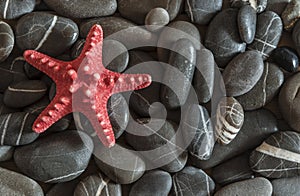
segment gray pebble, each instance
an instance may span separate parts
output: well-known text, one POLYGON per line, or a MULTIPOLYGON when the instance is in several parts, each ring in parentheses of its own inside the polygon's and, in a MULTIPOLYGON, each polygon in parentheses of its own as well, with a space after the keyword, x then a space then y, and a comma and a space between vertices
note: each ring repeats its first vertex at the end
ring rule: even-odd
POLYGON ((8 24, 3 21, 0 20, 0 44, 1 42, 0 49, 0 62, 2 62, 9 56, 13 49, 14 45, 14 34, 11 28, 8 24))
POLYGON ((0 146, 0 162, 5 161, 7 161, 11 159, 13 155, 14 151, 15 148, 12 146, 0 146))
POLYGON ((239 96, 244 94, 250 91, 260 79, 263 73, 264 67, 263 59, 259 53, 255 51, 247 51, 241 54, 240 54, 233 59, 226 67, 223 73, 223 77, 227 96, 239 96))
POLYGON ((161 8, 155 8, 151 10, 150 10, 145 19, 145 25, 147 25, 146 27, 149 31, 153 31, 153 32, 157 31, 168 24, 170 20, 169 14, 168 13, 165 9, 161 8))
MULTIPOLYGON (((266 8, 268 4, 268 0, 231 0, 231 6, 233 7, 237 7, 239 8, 245 5, 249 5, 255 10, 256 10, 257 13, 259 13, 263 12, 266 8)), ((271 2, 273 1, 275 0, 271 0, 271 2)))
POLYGON ((12 108, 11 108, 7 106, 3 103, 3 94, 0 94, 0 115, 5 114, 13 113, 19 111, 18 109, 12 108))
POLYGON ((287 178, 283 178, 272 180, 273 190, 273 195, 276 196, 293 196, 299 194, 300 190, 300 187, 298 186, 297 186, 300 182, 300 176, 296 176, 298 177, 287 178))
POLYGON ((255 10, 249 5, 245 5, 247 6, 243 6, 239 11, 238 16, 238 23, 239 31, 242 41, 246 42, 248 44, 252 43, 254 39, 256 30, 257 15, 255 10))
POLYGON ((27 13, 29 13, 33 11, 35 6, 36 0, 2 0, 4 1, 0 1, 0 18, 3 19, 15 19, 27 13))

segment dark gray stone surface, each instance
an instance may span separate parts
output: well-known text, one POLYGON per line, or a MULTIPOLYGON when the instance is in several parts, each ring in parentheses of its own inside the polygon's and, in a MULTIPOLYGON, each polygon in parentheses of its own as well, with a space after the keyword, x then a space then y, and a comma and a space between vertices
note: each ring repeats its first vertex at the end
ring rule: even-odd
POLYGON ((247 6, 243 6, 239 11, 238 16, 238 22, 239 32, 242 40, 248 44, 252 43, 254 39, 256 31, 257 14, 256 13, 255 9, 249 5, 245 5, 247 6))
POLYGON ((4 0, 0 2, 0 18, 3 19, 15 19, 27 13, 29 13, 33 11, 35 6, 36 0, 4 0))
POLYGON ((298 53, 299 56, 300 52, 300 22, 297 22, 293 30, 292 34, 293 42, 298 53))
POLYGON ((299 58, 296 51, 292 48, 284 46, 283 47, 279 47, 275 49, 272 53, 270 57, 272 60, 274 62, 285 70, 289 72, 295 72, 298 70, 299 64, 299 58))
POLYGON ((2 62, 9 56, 13 49, 14 45, 14 35, 13 31, 9 25, 5 22, 0 20, 0 30, 1 34, 0 35, 0 44, 1 42, 0 49, 0 62, 2 62))
POLYGON ((300 187, 298 186, 297 186, 300 182, 300 176, 296 176, 298 177, 287 178, 283 178, 272 180, 271 182, 273 186, 273 195, 276 196, 293 196, 299 194, 300 190, 300 187))
POLYGON ((4 161, 10 160, 12 158, 14 151, 15 148, 11 146, 0 146, 0 160, 1 162, 4 161))
POLYGON ((297 0, 291 0, 291 1, 286 7, 281 16, 284 26, 285 29, 287 30, 291 30, 293 28, 300 17, 300 2, 297 0))

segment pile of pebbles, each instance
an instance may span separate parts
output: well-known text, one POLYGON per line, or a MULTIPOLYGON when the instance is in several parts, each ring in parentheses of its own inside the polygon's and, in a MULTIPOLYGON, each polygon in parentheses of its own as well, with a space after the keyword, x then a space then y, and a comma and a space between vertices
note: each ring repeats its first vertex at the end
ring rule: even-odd
POLYGON ((106 195, 187 195, 299 195, 300 165, 300 75, 298 71, 300 48, 300 4, 298 0, 133 0, 92 0, 88 1, 48 0, 14 1, 5 0, 0 2, 0 195, 58 196, 106 195), (163 82, 155 82, 148 88, 132 92, 128 101, 126 93, 113 95, 107 107, 118 145, 107 150, 93 135, 88 119, 79 114, 65 116, 41 135, 32 130, 32 123, 55 96, 55 85, 49 77, 24 61, 23 52, 28 49, 33 49, 65 61, 73 60, 81 53, 89 29, 95 24, 101 24, 105 38, 124 29, 124 34, 104 41, 103 62, 108 69, 117 72, 123 72, 141 63, 151 62, 145 72, 154 73, 153 77, 163 82), (175 74, 161 67, 165 62, 181 72, 175 74), (193 88, 196 94, 197 104, 188 102, 193 88), (124 40, 144 46, 133 49, 124 40), (151 43, 164 47, 144 47, 151 43), (152 154, 144 154, 140 152, 152 150, 152 154), (184 147, 180 154, 174 152, 184 147), (149 125, 157 125, 154 131, 149 125), (115 59, 112 53, 119 54, 115 59), (157 147, 162 149, 158 154, 157 147), (171 84, 172 88, 164 84, 171 84))

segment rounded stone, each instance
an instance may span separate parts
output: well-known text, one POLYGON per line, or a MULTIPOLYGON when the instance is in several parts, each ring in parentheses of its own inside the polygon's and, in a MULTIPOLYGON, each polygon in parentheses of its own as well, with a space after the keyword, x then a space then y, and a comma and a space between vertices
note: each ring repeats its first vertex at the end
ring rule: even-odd
POLYGON ((36 0, 2 0, 4 1, 0 1, 0 18, 3 19, 15 19, 27 13, 29 13, 33 11, 36 3, 36 0))
POLYGON ((300 176, 296 176, 298 177, 284 178, 283 178, 272 180, 273 190, 273 194, 274 196, 278 196, 297 195, 300 191, 300 187, 294 185, 299 184, 300 178, 300 176))
POLYGON ((2 62, 9 56, 13 49, 14 45, 14 35, 13 31, 9 25, 3 21, 0 20, 0 44, 1 42, 0 49, 0 62, 2 62))
POLYGON ((5 114, 13 113, 19 111, 19 110, 15 108, 11 108, 7 106, 3 103, 3 94, 0 94, 0 115, 5 114))
POLYGON ((169 14, 165 9, 161 8, 155 8, 151 10, 150 10, 145 19, 145 25, 147 25, 146 27, 149 31, 153 31, 153 32, 157 31, 168 24, 170 20, 169 15, 169 14))
MULTIPOLYGON (((240 8, 246 5, 250 5, 257 13, 261 13, 262 12, 266 9, 268 4, 269 4, 268 0, 231 0, 230 3, 231 1, 231 6, 233 7, 240 8)), ((275 1, 277 0, 273 0, 271 2, 275 1)), ((280 1, 282 0, 278 0, 280 1)))
POLYGON ((300 22, 298 21, 293 29, 292 34, 292 38, 296 49, 298 53, 299 56, 300 52, 300 22))
POLYGON ((13 156, 14 150, 15 148, 12 146, 0 146, 0 162, 6 161, 10 160, 13 156))
POLYGON ((295 50, 289 47, 285 46, 286 47, 279 47, 275 49, 272 53, 270 57, 273 61, 275 63, 281 67, 285 70, 289 72, 295 72, 298 70, 299 64, 299 58, 295 50))
POLYGON ((257 15, 255 10, 249 5, 245 5, 247 6, 243 6, 239 11, 238 16, 238 27, 239 31, 242 41, 246 42, 248 44, 252 43, 254 39, 256 30, 257 15))
POLYGON ((284 26, 285 29, 288 30, 292 29, 300 17, 300 2, 297 0, 291 0, 289 4, 286 7, 281 16, 284 26))

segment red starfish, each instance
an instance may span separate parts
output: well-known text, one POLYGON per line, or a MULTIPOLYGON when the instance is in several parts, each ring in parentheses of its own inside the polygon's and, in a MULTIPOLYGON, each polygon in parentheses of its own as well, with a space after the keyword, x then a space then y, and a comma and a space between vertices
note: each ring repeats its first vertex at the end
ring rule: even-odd
POLYGON ((39 133, 43 132, 62 117, 72 112, 81 112, 89 119, 93 127, 99 138, 105 146, 110 147, 114 145, 115 141, 114 135, 107 111, 107 104, 109 97, 113 94, 126 91, 141 89, 151 85, 151 76, 144 74, 123 74, 110 71, 105 68, 102 63, 102 56, 103 34, 102 28, 98 25, 94 25, 90 31, 86 40, 86 43, 80 56, 75 60, 68 62, 58 60, 33 50, 28 50, 24 52, 24 57, 26 61, 52 78, 56 84, 57 92, 55 97, 43 112, 39 116, 33 124, 33 130, 39 133))

